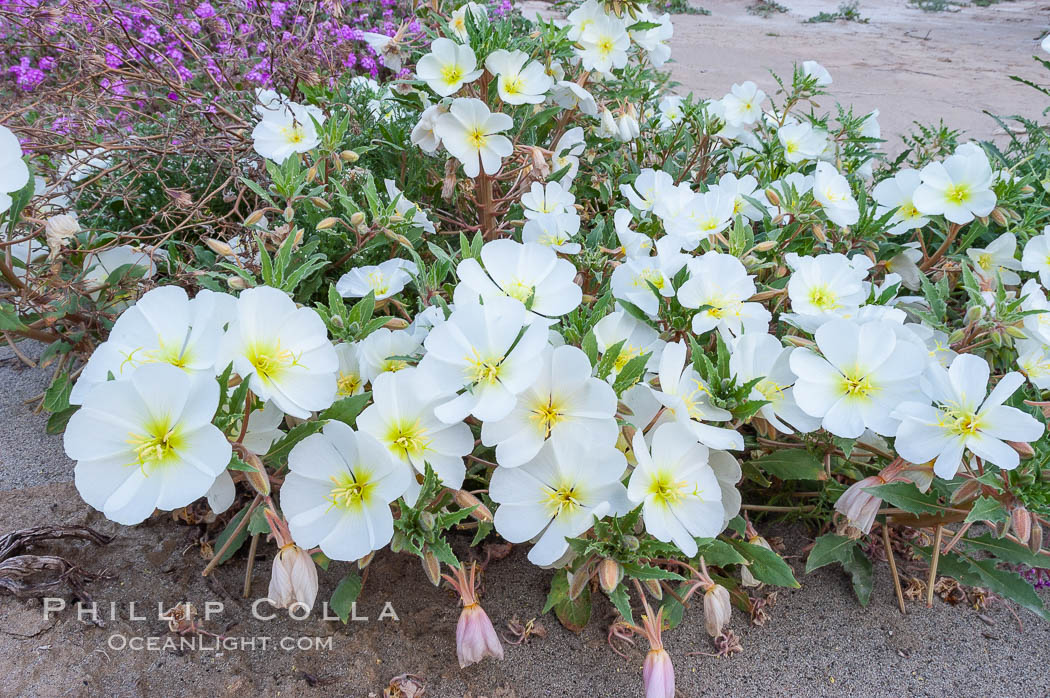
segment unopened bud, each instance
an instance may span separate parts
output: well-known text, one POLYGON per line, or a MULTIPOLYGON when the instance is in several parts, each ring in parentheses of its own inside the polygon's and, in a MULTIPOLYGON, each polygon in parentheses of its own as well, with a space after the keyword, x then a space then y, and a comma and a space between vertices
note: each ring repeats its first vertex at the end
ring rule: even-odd
POLYGON ((244 279, 239 276, 231 276, 227 278, 227 283, 228 287, 232 290, 242 290, 247 288, 247 283, 244 279))
POLYGON ((1034 457, 1034 450, 1030 444, 1025 442, 1007 441, 1006 443, 1017 452, 1021 459, 1028 459, 1034 457))
POLYGON ((663 597, 663 590, 658 580, 648 579, 642 582, 647 592, 654 598, 661 601, 663 597))
POLYGON ((1042 550, 1043 532, 1042 525, 1034 511, 1031 515, 1031 532, 1029 540, 1029 548, 1034 554, 1038 554, 1042 550))
POLYGON ((777 244, 776 241, 768 241, 763 241, 755 245, 753 249, 755 251, 762 252, 766 252, 775 248, 777 244))
POLYGON ((429 581, 435 586, 439 586, 441 582, 441 567, 440 562, 431 550, 428 547, 425 551, 421 559, 423 569, 429 581))
POLYGON ((949 345, 954 345, 958 344, 963 341, 966 332, 962 329, 955 329, 949 336, 948 341, 949 345))
POLYGON ((231 246, 227 243, 213 238, 206 238, 203 239, 207 247, 220 256, 229 257, 234 257, 235 253, 231 246))
POLYGON ((964 316, 964 324, 971 324, 981 319, 985 314, 985 307, 978 305, 974 305, 968 308, 964 316))
POLYGON ((392 317, 384 323, 382 327, 393 330, 405 329, 409 325, 408 321, 403 318, 392 317))
POLYGON ((356 163, 359 159, 360 156, 354 151, 350 150, 345 150, 340 153, 340 159, 348 163, 356 163))
POLYGON ((1025 339, 1027 336, 1025 332, 1021 327, 1014 326, 1006 326, 1005 329, 1006 333, 1011 337, 1017 339, 1025 339))
POLYGON ((250 451, 245 451, 243 460, 253 469, 245 472, 246 478, 254 490, 262 496, 269 496, 271 489, 270 477, 266 471, 265 467, 258 455, 250 451))
POLYGON ((1011 513, 1011 525, 1019 541, 1023 544, 1028 544, 1031 531, 1031 518, 1028 511, 1024 507, 1018 506, 1011 513))
POLYGON ((436 524, 436 520, 434 514, 429 511, 422 511, 419 517, 420 524, 427 530, 433 530, 436 524))
POLYGON ((1024 194, 1029 195, 1035 192, 1035 189, 1030 185, 1024 185, 1020 191, 1024 194))
POLYGON ((305 178, 307 183, 313 183, 316 179, 318 173, 316 165, 310 167, 307 171, 305 178))
POLYGON ((619 563, 612 559, 606 558, 601 561, 598 568, 598 578, 600 586, 605 593, 610 594, 618 587, 623 577, 623 570, 619 563))
POLYGON ((264 215, 264 210, 256 210, 249 215, 244 221, 244 226, 253 226, 259 223, 262 219, 264 215))
POLYGON ((722 629, 727 625, 730 619, 732 607, 729 593, 726 588, 718 584, 713 584, 706 591, 704 595, 704 618, 706 631, 712 637, 717 637, 722 633, 722 629))
POLYGON ((493 521, 493 515, 486 505, 474 495, 464 490, 457 490, 453 496, 454 501, 462 508, 472 508, 471 517, 478 521, 490 523, 493 521))
POLYGON ((981 484, 976 480, 972 479, 967 481, 957 488, 952 494, 950 500, 953 505, 961 504, 969 501, 975 498, 981 491, 981 484))
POLYGON ((320 197, 315 196, 310 198, 311 203, 325 211, 331 210, 332 206, 324 199, 320 197))
POLYGON ((779 207, 781 202, 780 198, 776 191, 770 187, 765 190, 765 195, 770 204, 774 206, 779 207))
POLYGON ((631 551, 635 551, 639 549, 640 544, 639 540, 633 535, 627 535, 623 537, 623 543, 626 548, 631 551))
POLYGON ((335 226, 340 220, 336 217, 327 217, 320 221, 316 226, 316 230, 324 230, 329 229, 335 226))
POLYGON ((45 234, 49 244, 55 246, 57 241, 57 246, 80 232, 81 228, 76 218, 68 214, 60 214, 48 218, 45 224, 45 234))
POLYGON ((343 329, 345 325, 342 317, 338 315, 331 315, 330 321, 332 325, 339 329, 343 329))
POLYGON ((351 224, 356 227, 361 225, 365 222, 366 218, 364 212, 358 211, 351 215, 350 220, 351 224))
POLYGON ((405 550, 406 546, 406 538, 404 534, 395 530, 395 531, 391 539, 390 548, 393 553, 399 553, 405 550))
POLYGON ((823 226, 819 224, 813 224, 813 234, 820 242, 825 243, 827 242, 827 238, 823 226))
POLYGON ((794 346, 799 347, 809 347, 814 345, 813 341, 807 338, 795 335, 786 335, 783 339, 794 346))
POLYGON ((995 207, 992 211, 990 215, 991 219, 996 223, 1001 226, 1006 226, 1008 222, 1006 216, 1003 211, 1000 207, 995 207))
POLYGON ((593 575, 589 570, 589 565, 586 565, 575 573, 568 572, 569 589, 568 594, 571 601, 577 599, 586 587, 593 575))
POLYGON ((286 208, 283 213, 283 217, 285 221, 290 223, 294 217, 294 211, 293 207, 289 205, 286 208))

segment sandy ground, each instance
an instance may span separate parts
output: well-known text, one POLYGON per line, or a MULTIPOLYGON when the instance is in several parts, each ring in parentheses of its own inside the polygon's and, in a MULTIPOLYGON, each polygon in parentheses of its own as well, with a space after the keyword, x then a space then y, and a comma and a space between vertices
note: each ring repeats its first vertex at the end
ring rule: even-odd
MULTIPOLYGON (((512 698, 641 695, 642 648, 629 649, 627 660, 607 648, 604 633, 616 614, 603 597, 596 601, 591 624, 579 636, 561 627, 552 615, 539 617, 548 635, 523 646, 505 645, 506 660, 458 669, 453 640, 459 605, 451 592, 430 586, 414 558, 383 552, 373 563, 357 613, 370 619, 344 625, 321 618, 258 620, 240 594, 247 558, 244 550, 205 580, 197 541, 216 532, 175 523, 164 513, 133 529, 116 526, 81 502, 71 482, 72 465, 61 453, 60 439, 43 434, 43 423, 22 402, 43 389, 47 376, 18 362, 0 349, 0 380, 4 419, 0 426, 0 533, 35 525, 82 524, 116 536, 106 548, 63 542, 39 546, 33 553, 63 555, 85 570, 112 575, 86 587, 99 606, 103 627, 80 620, 72 607, 47 617, 39 601, 0 596, 0 666, 8 667, 0 696, 319 695, 380 696, 391 678, 408 672, 421 676, 431 697, 512 698), (255 638, 254 648, 163 648, 167 623, 156 618, 157 604, 193 603, 202 610, 208 601, 224 603, 223 611, 204 623, 205 629, 243 643, 255 638), (157 643, 157 649, 120 649, 132 640, 157 643), (388 600, 400 620, 377 619, 388 600), (293 639, 291 652, 271 647, 285 637, 293 639), (331 646, 310 646, 313 637, 331 646)), ((1050 625, 995 599, 982 611, 936 601, 932 610, 912 601, 905 616, 897 610, 886 565, 876 560, 876 583, 870 607, 859 607, 842 572, 827 568, 805 577, 799 553, 814 535, 802 527, 760 526, 768 536, 781 535, 802 590, 778 592, 767 623, 757 628, 735 610, 732 625, 745 651, 727 659, 689 653, 712 653, 698 607, 690 610, 683 625, 664 636, 678 673, 679 696, 923 696, 1050 696, 1050 625)), ((484 580, 483 604, 501 632, 510 620, 538 618, 546 597, 550 573, 531 566, 521 545, 505 559, 491 562, 484 580)), ((339 562, 321 576, 319 601, 328 599, 347 567, 339 562)), ((263 595, 270 573, 268 555, 254 564, 255 596, 263 595)), ((906 575, 925 577, 924 564, 905 565, 906 575)), ((461 555, 467 555, 464 539, 455 542, 461 555)))

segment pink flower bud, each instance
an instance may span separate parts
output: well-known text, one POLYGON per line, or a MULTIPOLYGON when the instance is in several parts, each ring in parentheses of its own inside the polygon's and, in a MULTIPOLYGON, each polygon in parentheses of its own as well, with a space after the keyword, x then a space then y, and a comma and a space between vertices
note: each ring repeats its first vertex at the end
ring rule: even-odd
POLYGON ((835 510, 844 515, 851 525, 864 533, 869 533, 874 522, 882 501, 864 489, 886 483, 886 479, 879 476, 869 476, 851 485, 839 498, 835 504, 835 510))
POLYGON ((722 633, 722 629, 727 625, 730 619, 732 609, 730 595, 726 588, 718 584, 713 584, 706 591, 704 595, 704 611, 705 629, 710 636, 716 637, 722 633))
POLYGON ((301 604, 312 610, 318 589, 318 579, 315 565, 309 553, 294 544, 288 544, 281 548, 274 560, 271 579, 267 597, 271 604, 279 608, 289 608, 301 604))
POLYGON ((480 661, 489 655, 503 660, 504 655, 502 646, 490 619, 482 607, 477 602, 463 607, 458 623, 456 632, 457 646, 457 654, 460 666, 464 668, 480 661))
POLYGON ((665 649, 661 647, 651 649, 646 656, 643 667, 643 678, 646 698, 674 698, 675 692, 675 679, 673 666, 670 657, 665 649))

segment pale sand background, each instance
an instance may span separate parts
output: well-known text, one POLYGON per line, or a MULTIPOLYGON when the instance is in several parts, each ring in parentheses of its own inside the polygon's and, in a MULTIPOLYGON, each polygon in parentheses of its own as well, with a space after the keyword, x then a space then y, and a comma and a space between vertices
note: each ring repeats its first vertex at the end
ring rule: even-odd
MULTIPOLYGON (((131 530, 110 524, 80 501, 71 483, 73 466, 63 455, 60 438, 44 435, 44 417, 31 414, 22 402, 43 390, 49 376, 24 367, 5 346, 0 359, 0 532, 39 524, 86 523, 119 536, 104 550, 62 544, 47 548, 92 570, 109 569, 117 578, 90 587, 96 598, 119 606, 224 599, 227 612, 207 629, 239 636, 335 636, 331 652, 116 652, 105 647, 111 633, 163 636, 164 622, 109 621, 105 629, 79 623, 69 612, 45 623, 37 604, 0 596, 0 663, 7 668, 0 690, 3 696, 288 695, 378 696, 390 678, 406 671, 422 675, 433 697, 640 696, 642 650, 623 660, 605 647, 605 627, 614 615, 608 603, 597 601, 592 624, 579 636, 564 630, 551 615, 541 618, 549 635, 526 646, 506 647, 506 662, 487 662, 460 672, 456 665, 453 636, 458 610, 451 594, 428 585, 414 559, 380 554, 365 589, 360 612, 374 618, 384 600, 395 603, 400 623, 359 623, 348 628, 322 621, 260 623, 251 619, 248 605, 239 599, 244 553, 205 582, 198 574, 203 565, 193 547, 197 529, 172 525, 164 516, 131 530)), ((803 576, 798 555, 790 559, 804 588, 781 593, 765 627, 753 627, 736 611, 732 623, 746 651, 728 660, 686 654, 712 651, 697 610, 665 638, 678 672, 680 696, 1050 696, 1050 625, 1019 609, 1023 630, 1002 601, 979 613, 936 601, 933 610, 912 602, 905 617, 896 609, 885 563, 876 563, 876 584, 870 608, 857 606, 845 577, 834 568, 803 576)), ((733 82, 752 79, 771 91, 767 67, 787 72, 793 60, 817 59, 834 74, 834 95, 863 109, 880 108, 889 150, 911 122, 940 116, 977 137, 994 137, 997 127, 981 110, 1036 115, 1045 104, 1036 93, 1004 78, 1009 73, 1045 80, 1030 59, 1050 15, 1050 4, 1027 0, 933 15, 906 8, 903 2, 867 2, 860 8, 871 24, 801 24, 802 19, 836 7, 836 2, 786 1, 792 12, 765 20, 745 13, 743 2, 706 2, 712 16, 676 16, 674 77, 701 95, 722 96, 733 82)), ((513 617, 536 617, 546 595, 548 574, 530 566, 520 546, 508 559, 492 563, 483 603, 500 630, 513 617)), ((814 534, 802 528, 766 528, 767 533, 784 535, 789 554, 799 552, 814 534)), ((336 566, 323 578, 319 599, 328 598, 341 573, 336 566)), ((269 563, 256 564, 256 591, 263 592, 269 576, 269 563)), ((25 344, 26 352, 37 356, 41 348, 25 344)))

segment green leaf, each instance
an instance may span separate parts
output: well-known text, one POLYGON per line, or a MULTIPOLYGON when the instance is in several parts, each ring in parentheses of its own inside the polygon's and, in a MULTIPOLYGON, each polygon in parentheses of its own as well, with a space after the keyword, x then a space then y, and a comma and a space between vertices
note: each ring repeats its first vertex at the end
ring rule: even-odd
POLYGON ((357 570, 351 570, 339 583, 333 593, 329 603, 330 608, 335 612, 344 624, 348 622, 353 606, 362 589, 363 582, 357 570))
POLYGON ((0 303, 0 330, 5 331, 17 331, 26 329, 27 327, 18 316, 13 305, 4 303, 0 303))
POLYGON ((439 536, 435 536, 433 540, 428 543, 428 548, 439 561, 453 567, 457 567, 461 564, 450 546, 445 539, 439 536))
POLYGON ((751 463, 768 473, 782 480, 821 480, 825 478, 825 473, 823 464, 817 456, 804 449, 783 449, 766 455, 752 461, 751 463))
POLYGON ((62 371, 52 382, 45 392, 43 402, 43 407, 48 411, 54 413, 63 411, 71 407, 68 399, 72 389, 73 383, 69 376, 68 372, 62 371))
POLYGON ((633 357, 628 361, 617 375, 613 385, 614 390, 618 396, 629 388, 636 384, 639 379, 644 375, 651 353, 646 353, 641 355, 633 357))
POLYGON ((966 544, 989 552, 1002 561, 1015 564, 1023 564, 1037 568, 1050 569, 1050 556, 1033 553, 1028 547, 1007 539, 997 539, 991 534, 987 533, 977 537, 964 539, 966 544))
POLYGON ((575 632, 581 632, 589 620, 592 608, 590 588, 590 584, 585 585, 583 590, 575 600, 569 600, 569 584, 566 570, 562 569, 555 573, 551 581, 551 590, 543 612, 553 609, 560 622, 567 628, 575 632))
POLYGON ((627 589, 625 585, 620 583, 608 597, 625 621, 632 624, 634 623, 633 614, 627 589))
POLYGON ((259 506, 252 514, 248 522, 247 530, 249 535, 264 534, 269 534, 272 532, 269 522, 266 517, 265 512, 266 510, 264 506, 259 506))
POLYGON ((247 472, 255 472, 257 469, 244 461, 234 453, 231 455, 231 459, 227 467, 228 470, 247 472))
POLYGON ((322 570, 327 571, 332 561, 322 551, 318 551, 311 554, 311 556, 314 561, 322 570))
POLYGON ((731 539, 727 541, 739 552, 750 561, 749 570, 754 577, 760 581, 778 586, 793 588, 800 588, 800 584, 796 580, 791 569, 783 559, 773 551, 761 546, 738 540, 731 539))
POLYGON ((884 500, 893 506, 913 514, 933 513, 938 514, 947 511, 949 507, 939 504, 937 495, 932 492, 924 494, 911 482, 894 482, 865 488, 863 490, 884 500))
POLYGON ((596 368, 596 375, 600 380, 604 380, 611 372, 615 365, 615 363, 626 340, 621 341, 607 348, 596 368))
POLYGON ((368 404, 371 398, 371 392, 366 392, 360 394, 347 397, 338 400, 320 414, 320 419, 325 420, 336 420, 344 423, 350 426, 354 426, 356 418, 365 408, 368 404))
POLYGON ((870 601, 871 594, 873 589, 873 581, 872 564, 870 560, 858 546, 853 546, 851 555, 842 563, 843 567, 851 576, 853 589, 861 605, 866 607, 870 601))
POLYGON ((587 356, 592 366, 595 365, 598 359, 598 350, 596 338, 593 331, 588 331, 584 336, 581 343, 581 348, 587 356))
POLYGON ((745 564, 749 561, 744 557, 725 541, 717 539, 698 539, 699 555, 704 558, 705 563, 709 566, 722 567, 732 564, 745 564))
POLYGON ((622 567, 625 575, 641 580, 667 580, 684 581, 685 578, 676 573, 653 566, 630 563, 622 563, 622 567))
POLYGON ((964 521, 964 523, 986 521, 993 523, 1005 521, 1008 517, 1008 513, 1002 503, 998 500, 991 497, 979 496, 974 502, 971 510, 964 521))
POLYGON ((853 549, 857 547, 857 541, 851 538, 834 534, 827 534, 817 538, 814 546, 808 556, 805 570, 807 574, 815 570, 835 562, 845 565, 847 561, 852 559, 853 549))
POLYGON ((986 586, 999 595, 1011 600, 1038 615, 1045 620, 1050 620, 1050 614, 1044 607, 1042 601, 1029 582, 1015 572, 998 568, 996 560, 977 560, 963 556, 973 568, 983 581, 986 586))
MULTIPOLYGON (((222 532, 218 535, 212 548, 217 552, 221 550, 237 529, 249 510, 249 506, 245 506, 238 514, 233 517, 222 532)), ((247 527, 241 529, 233 539, 233 541, 219 560, 217 564, 221 565, 227 561, 242 547, 248 536, 247 527)))
POLYGON ((325 422, 318 420, 303 423, 292 428, 286 435, 271 446, 270 450, 264 457, 269 461, 276 464, 286 459, 288 454, 294 446, 307 437, 320 431, 323 427, 325 422))
POLYGON ((51 415, 48 420, 46 426, 46 434, 55 435, 62 433, 65 429, 70 418, 79 410, 79 406, 72 406, 60 412, 57 412, 51 415))

